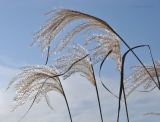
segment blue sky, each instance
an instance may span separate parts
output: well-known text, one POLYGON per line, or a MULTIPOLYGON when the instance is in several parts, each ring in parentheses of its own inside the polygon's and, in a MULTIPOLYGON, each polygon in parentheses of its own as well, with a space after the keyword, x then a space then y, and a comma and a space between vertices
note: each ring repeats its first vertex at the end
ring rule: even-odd
MULTIPOLYGON (((5 122, 16 122, 26 110, 26 106, 13 113, 9 112, 10 106, 10 102, 13 96, 13 92, 4 92, 10 79, 18 72, 18 68, 27 64, 43 64, 45 59, 41 54, 39 49, 36 47, 30 48, 29 46, 33 40, 33 34, 38 31, 40 27, 48 18, 43 15, 47 12, 56 8, 66 8, 81 11, 96 16, 108 22, 122 37, 128 44, 133 46, 141 44, 149 44, 153 50, 153 55, 156 60, 160 59, 159 51, 160 41, 160 0, 123 0, 119 1, 115 0, 54 0, 16 0, 12 1, 6 0, 0 0, 0 78, 0 100, 1 98, 0 107, 0 121, 5 122)), ((73 116, 74 122, 100 122, 97 110, 97 102, 95 99, 95 93, 94 88, 90 87, 89 83, 85 79, 80 79, 78 75, 65 82, 64 85, 69 96, 71 107, 74 117, 73 116), (74 81, 78 78, 80 80, 75 83, 74 81), (79 88, 79 91, 72 93, 79 88)), ((40 105, 36 105, 30 114, 24 120, 24 122, 47 122, 53 121, 60 122, 69 121, 68 115, 65 108, 63 99, 57 94, 52 94, 53 104, 55 107, 54 111, 50 111, 43 101, 40 105)), ((153 117, 144 117, 142 113, 148 110, 159 110, 157 100, 158 102, 160 95, 156 92, 138 95, 135 93, 129 100, 131 109, 129 113, 133 115, 130 120, 137 122, 148 122, 152 121, 157 122, 159 117, 151 118, 153 117), (144 100, 139 98, 144 97, 144 100)), ((108 94, 99 86, 101 90, 101 96, 103 103, 103 110, 106 121, 115 122, 117 106, 115 104, 118 102, 108 94)), ((107 67, 112 68, 108 65, 106 65, 103 71, 104 79, 112 81, 114 82, 111 84, 116 84, 118 75, 110 74, 105 76, 108 72, 107 67)), ((146 49, 137 51, 145 63, 151 63, 146 49)), ((131 55, 128 59, 130 62, 137 63, 137 62, 131 55)))

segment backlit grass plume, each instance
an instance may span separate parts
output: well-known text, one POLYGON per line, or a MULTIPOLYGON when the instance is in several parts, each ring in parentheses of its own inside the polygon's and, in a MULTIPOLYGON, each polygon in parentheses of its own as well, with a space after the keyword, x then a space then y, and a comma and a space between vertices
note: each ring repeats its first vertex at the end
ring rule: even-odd
MULTIPOLYGON (((93 86, 95 86, 96 90, 96 91, 98 102, 100 112, 101 120, 103 122, 103 118, 102 113, 100 100, 97 86, 95 75, 93 67, 91 58, 88 55, 87 57, 75 64, 69 71, 65 73, 63 77, 65 78, 63 79, 65 79, 71 76, 76 73, 80 73, 82 77, 83 76, 89 81, 90 81, 93 86)), ((87 50, 80 45, 79 44, 75 44, 77 45, 73 45, 75 46, 69 50, 69 54, 64 56, 62 56, 59 58, 54 62, 54 66, 59 69, 61 70, 59 71, 63 71, 65 70, 69 68, 67 67, 71 67, 69 66, 78 59, 83 57, 88 54, 87 50)))
MULTIPOLYGON (((63 56, 61 56, 54 61, 53 65, 58 69, 59 69, 60 72, 66 71, 70 65, 74 64, 72 63, 79 59, 83 57, 88 54, 86 49, 81 46, 82 45, 77 44, 75 45, 71 48, 69 49, 68 54, 67 54, 63 56)), ((77 63, 67 72, 63 75, 63 78, 66 79, 76 73, 80 73, 81 75, 85 77, 94 85, 95 85, 95 82, 93 76, 93 72, 91 66, 91 62, 89 58, 89 56, 85 58, 77 63)))
POLYGON ((15 109, 19 106, 21 106, 26 103, 30 101, 32 101, 32 103, 30 107, 23 117, 22 118, 27 114, 33 105, 35 103, 39 103, 43 97, 44 99, 45 97, 46 102, 51 109, 52 109, 52 107, 50 103, 48 98, 47 93, 51 91, 55 91, 59 93, 64 96, 67 106, 70 117, 71 122, 72 122, 72 120, 69 107, 62 85, 58 76, 59 76, 58 72, 56 69, 56 68, 44 65, 32 65, 34 66, 29 66, 23 67, 21 72, 11 81, 8 88, 14 83, 15 83, 16 89, 16 93, 17 93, 14 99, 14 100, 16 104, 14 109, 15 109))
MULTIPOLYGON (((152 79, 148 74, 145 69, 141 66, 135 66, 134 69, 134 71, 131 76, 129 76, 126 80, 125 87, 127 95, 128 96, 137 88, 140 86, 143 86, 143 91, 148 91, 153 90, 156 86, 152 79), (127 81, 131 81, 130 83, 127 81)), ((160 61, 157 61, 155 64, 157 72, 157 73, 156 75, 155 69, 153 65, 146 65, 146 67, 150 73, 153 78, 156 79, 158 74, 158 77, 160 77, 160 61)), ((156 80, 154 81, 157 81, 157 85, 158 83, 158 81, 156 80)))
POLYGON ((51 47, 51 42, 54 41, 55 38, 58 34, 60 32, 69 24, 72 22, 79 20, 83 20, 82 23, 76 23, 79 24, 70 31, 60 40, 59 40, 57 45, 55 46, 56 48, 50 50, 50 54, 52 54, 52 52, 57 52, 61 51, 71 42, 73 37, 80 32, 86 30, 97 30, 97 28, 102 30, 103 34, 95 35, 92 36, 85 40, 84 41, 87 46, 91 41, 96 40, 98 43, 96 47, 92 48, 89 52, 91 56, 93 64, 103 60, 104 56, 107 54, 110 49, 112 49, 112 58, 113 56, 116 61, 118 66, 118 69, 120 69, 121 62, 120 47, 120 40, 112 31, 112 30, 108 24, 102 20, 93 16, 83 13, 76 11, 65 9, 59 9, 50 13, 51 17, 51 18, 40 30, 40 31, 35 34, 35 41, 32 43, 38 43, 42 51, 43 51, 49 47, 50 45, 51 47))
MULTIPOLYGON (((113 40, 118 40, 123 42, 125 46, 129 49, 131 49, 131 48, 115 30, 106 22, 94 16, 77 11, 66 9, 58 9, 52 12, 51 10, 50 14, 51 16, 49 21, 44 25, 42 27, 39 32, 38 31, 35 35, 35 41, 32 43, 39 43, 39 45, 42 51, 43 51, 49 47, 51 46, 51 42, 54 41, 55 38, 58 34, 60 32, 69 24, 74 21, 81 20, 82 20, 86 21, 81 24, 79 24, 68 33, 67 33, 65 37, 61 39, 58 43, 59 44, 55 46, 56 48, 51 50, 50 52, 55 52, 63 50, 68 44, 76 34, 84 30, 95 30, 100 29, 104 31, 105 33, 105 37, 106 35, 108 39, 112 41, 113 40)), ((138 57, 134 51, 131 51, 132 53, 145 69, 146 70, 147 70, 144 65, 140 58, 138 57)), ((115 56, 113 57, 118 57, 118 59, 116 59, 118 63, 118 69, 120 69, 120 65, 119 67, 121 61, 119 58, 119 56, 115 56)), ((119 55, 119 51, 118 53, 114 53, 114 55, 119 55)), ((114 44, 117 45, 119 48, 119 44, 118 43, 114 44)), ((108 52, 104 54, 106 55, 108 52)), ((117 52, 118 50, 114 51, 117 52)), ((117 46, 116 48, 118 49, 117 46)), ((147 72, 149 73, 148 70, 147 72)), ((95 38, 94 36, 93 38, 95 38)), ((105 43, 104 41, 103 43, 105 43)), ((101 37, 102 39, 102 36, 101 37)))
POLYGON ((16 88, 16 92, 17 94, 15 98, 14 99, 17 105, 16 105, 17 107, 22 105, 31 100, 33 100, 37 93, 39 92, 38 96, 37 94, 36 102, 38 103, 41 99, 42 97, 46 98, 48 92, 51 91, 56 91, 60 93, 62 93, 62 90, 60 85, 59 84, 60 81, 58 77, 52 77, 58 73, 53 68, 46 66, 34 65, 36 66, 27 66, 22 68, 22 72, 16 76, 10 84, 10 85, 15 82, 16 82, 15 86, 16 88), (45 82, 46 82, 44 85, 42 84, 45 82), (41 89, 42 85, 44 87, 41 89))
POLYGON ((121 55, 120 44, 120 40, 118 38, 114 37, 109 33, 105 33, 103 34, 94 34, 85 41, 85 45, 89 45, 92 41, 98 42, 96 46, 89 50, 89 54, 90 53, 93 64, 95 64, 102 61, 109 52, 111 51, 111 52, 108 57, 112 57, 115 61, 117 63, 117 67, 119 71, 120 70, 121 64, 121 55))
POLYGON ((106 31, 110 31, 110 28, 107 27, 104 21, 101 20, 97 18, 87 14, 76 11, 65 9, 59 9, 50 13, 51 17, 51 19, 43 26, 42 27, 40 31, 36 34, 36 38, 37 40, 40 44, 42 50, 45 50, 43 49, 48 48, 49 44, 51 44, 51 42, 60 31, 68 24, 76 20, 80 20, 82 19, 86 20, 86 22, 76 27, 70 33, 66 34, 68 35, 64 38, 63 43, 61 43, 59 44, 58 49, 59 50, 65 47, 66 45, 71 39, 75 34, 87 28, 88 30, 89 26, 92 30, 95 27, 102 28, 106 30, 106 31), (61 47, 61 48, 59 47, 60 45, 61 47))

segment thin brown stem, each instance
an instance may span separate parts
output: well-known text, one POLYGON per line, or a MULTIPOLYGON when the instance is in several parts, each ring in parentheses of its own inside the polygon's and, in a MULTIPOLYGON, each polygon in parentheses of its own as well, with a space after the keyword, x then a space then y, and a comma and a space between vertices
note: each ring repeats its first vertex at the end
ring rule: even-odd
POLYGON ((99 76, 102 86, 112 95, 117 98, 119 97, 111 91, 103 82, 101 78, 101 71, 104 63, 107 58, 112 52, 112 50, 110 50, 102 61, 100 65, 99 72, 99 76))
POLYGON ((119 122, 119 118, 121 106, 121 102, 120 104, 121 100, 122 92, 124 96, 125 106, 127 118, 127 121, 129 122, 129 116, 128 111, 126 98, 125 94, 124 83, 124 70, 125 66, 124 68, 125 64, 125 59, 127 55, 130 51, 132 51, 137 48, 144 47, 148 46, 147 47, 149 46, 147 45, 139 45, 141 46, 136 46, 126 51, 123 56, 122 59, 121 71, 120 74, 121 72, 120 77, 121 75, 120 84, 119 96, 118 111, 117 122, 119 122))
POLYGON ((50 50, 50 46, 48 46, 47 55, 45 63, 46 66, 48 63, 50 50))
POLYGON ((66 96, 62 85, 60 81, 60 85, 62 89, 63 94, 67 107, 70 119, 71 122, 72 122, 72 116, 70 110, 70 109, 67 98, 66 96))
MULTIPOLYGON (((101 122, 103 122, 103 117, 101 108, 101 104, 100 100, 99 95, 97 84, 94 71, 93 65, 91 63, 91 65, 93 76, 95 83, 96 93, 99 107, 100 114, 101 120, 101 122)), ((91 59, 90 58, 90 60, 91 60, 91 59)))

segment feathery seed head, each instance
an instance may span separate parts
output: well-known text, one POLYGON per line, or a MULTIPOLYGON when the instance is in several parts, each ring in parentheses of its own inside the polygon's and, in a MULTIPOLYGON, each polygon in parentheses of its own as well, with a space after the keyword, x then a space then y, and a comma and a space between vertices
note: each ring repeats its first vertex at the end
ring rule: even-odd
MULTIPOLYGON (((86 50, 82 46, 77 44, 77 45, 74 46, 74 48, 72 48, 69 50, 69 54, 61 57, 54 61, 53 65, 62 72, 66 71, 74 62, 80 59, 86 55, 88 54, 86 50)), ((80 61, 75 64, 74 65, 68 72, 64 74, 63 78, 66 79, 72 75, 76 73, 80 73, 81 75, 85 77, 94 85, 95 85, 95 81, 93 77, 93 73, 91 65, 91 61, 90 61, 89 57, 86 57, 86 58, 80 61)))
POLYGON ((43 65, 32 65, 34 66, 29 66, 23 67, 21 73, 19 74, 10 82, 9 87, 15 82, 16 82, 15 86, 16 90, 16 95, 14 99, 15 103, 16 104, 14 109, 18 108, 17 107, 22 105, 26 103, 27 101, 32 100, 36 97, 36 98, 35 102, 38 103, 41 99, 43 97, 45 98, 47 103, 48 103, 48 101, 47 96, 46 98, 48 92, 52 91, 56 91, 62 94, 63 96, 63 92, 60 84, 59 79, 58 77, 53 77, 56 76, 58 74, 55 68, 43 65))
MULTIPOLYGON (((148 74, 146 70, 141 66, 135 66, 134 69, 134 73, 133 71, 132 75, 127 78, 125 84, 125 88, 127 93, 127 97, 128 96, 137 88, 142 85, 143 85, 143 89, 145 90, 155 87, 155 85, 151 78, 148 74), (129 81, 133 81, 131 82, 129 84, 129 81)), ((151 65, 146 65, 146 67, 149 72, 153 78, 156 78, 156 73, 154 67, 151 65)), ((158 76, 160 76, 160 61, 157 61, 155 65, 156 65, 156 69, 157 69, 158 76)))

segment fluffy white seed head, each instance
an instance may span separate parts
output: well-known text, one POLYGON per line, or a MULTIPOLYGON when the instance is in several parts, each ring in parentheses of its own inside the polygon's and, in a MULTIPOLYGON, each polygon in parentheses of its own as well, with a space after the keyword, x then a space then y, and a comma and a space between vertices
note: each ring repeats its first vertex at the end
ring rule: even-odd
MULTIPOLYGON (((87 55, 87 51, 82 46, 77 44, 78 45, 75 45, 73 49, 72 47, 69 51, 68 55, 61 56, 61 57, 54 61, 53 65, 62 72, 66 71, 73 63, 87 55)), ((82 60, 73 65, 73 66, 68 72, 63 75, 64 80, 65 79, 71 76, 76 73, 80 73, 81 75, 85 77, 94 85, 95 85, 95 81, 93 77, 93 73, 91 65, 91 61, 90 61, 89 57, 87 57, 82 60)))
MULTIPOLYGON (((128 77, 125 82, 125 87, 127 96, 129 96, 134 90, 140 86, 143 86, 143 89, 146 90, 151 89, 155 87, 155 84, 152 79, 147 72, 142 66, 135 66, 134 69, 134 71, 131 76, 128 77)), ((153 65, 146 65, 147 70, 148 70, 151 75, 155 80, 156 81, 157 81, 156 78, 156 73, 153 65)), ((157 61, 155 65, 156 65, 157 73, 158 73, 158 77, 160 77, 160 61, 157 61)))
MULTIPOLYGON (((32 65, 34 66, 29 66, 23 67, 21 72, 10 82, 9 87, 14 83, 15 83, 16 93, 16 95, 14 99, 15 105, 15 109, 19 106, 20 106, 31 100, 32 102, 35 98, 35 103, 37 103, 43 98, 45 98, 48 105, 50 105, 49 102, 48 98, 47 97, 47 93, 51 91, 56 91, 63 95, 63 92, 61 87, 60 82, 58 77, 53 77, 56 76, 58 74, 55 68, 43 65, 32 65)), ((52 106, 48 106, 50 107, 52 106)))

